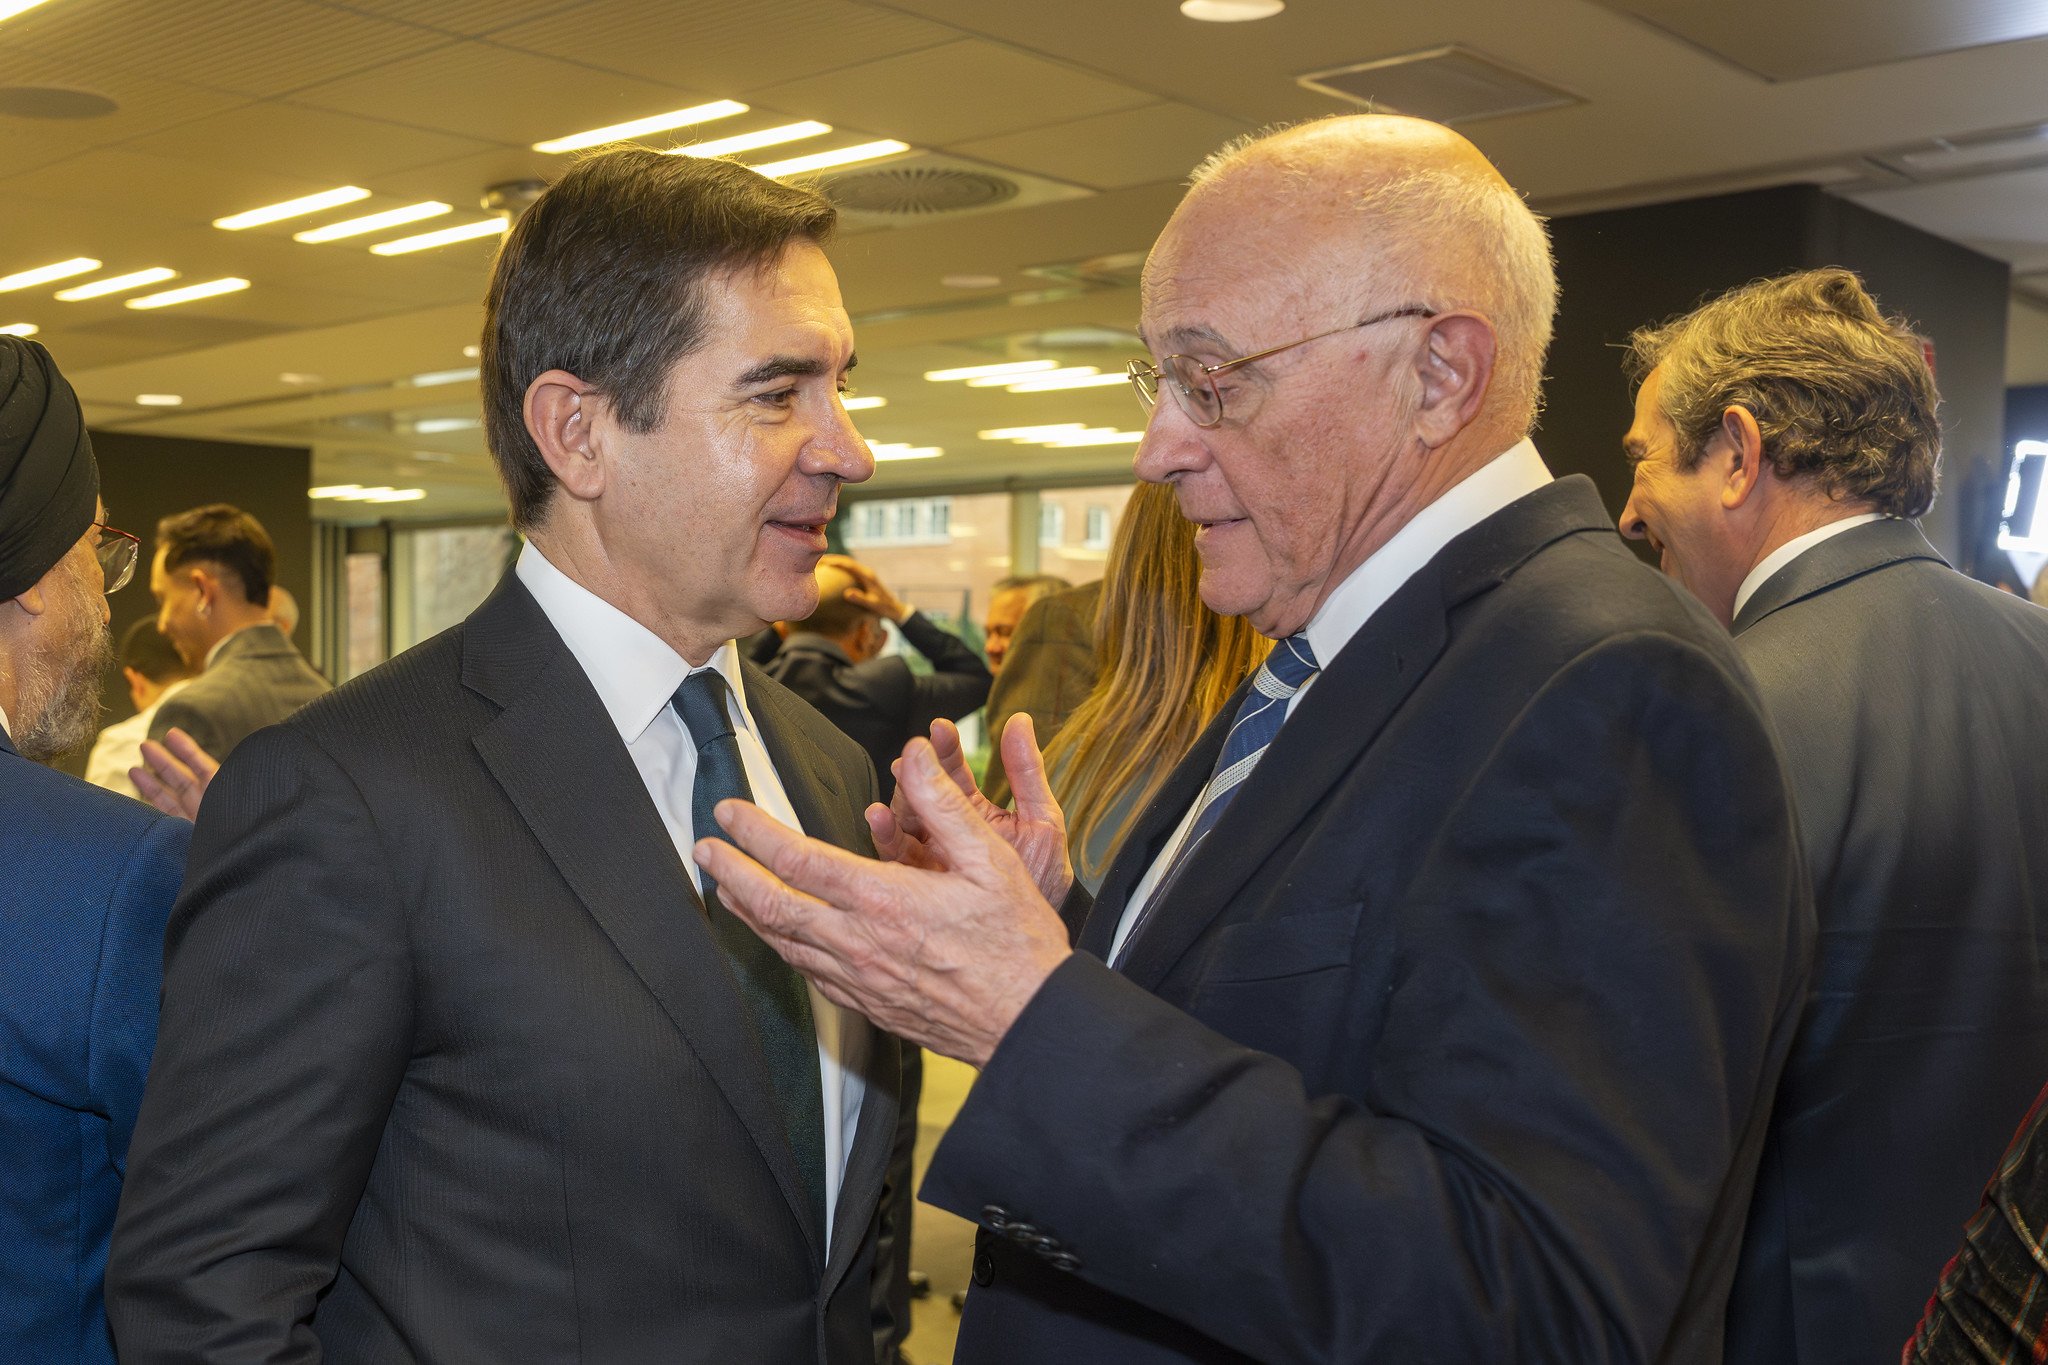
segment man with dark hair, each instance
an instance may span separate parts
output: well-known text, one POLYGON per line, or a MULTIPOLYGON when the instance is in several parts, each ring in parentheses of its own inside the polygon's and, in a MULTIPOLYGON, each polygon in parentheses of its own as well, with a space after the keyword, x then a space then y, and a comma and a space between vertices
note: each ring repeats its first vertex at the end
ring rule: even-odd
POLYGON ((734 650, 766 621, 807 617, 840 485, 872 474, 872 462, 839 397, 854 363, 851 326, 821 244, 835 219, 828 200, 729 163, 624 149, 579 161, 507 234, 488 291, 482 357, 489 441, 527 545, 496 591, 462 623, 249 740, 207 789, 191 874, 168 935, 163 1034, 111 1256, 109 1304, 126 1363, 217 1359, 719 1361, 871 1365, 891 1326, 871 1300, 877 1217, 896 1120, 900 1046, 806 987, 731 913, 685 855, 720 797, 746 792, 790 823, 846 849, 873 847, 861 812, 877 790, 862 750, 734 650))
POLYGON ((158 604, 157 626, 199 677, 158 708, 148 726, 148 738, 160 742, 175 726, 215 759, 222 761, 253 731, 281 721, 331 686, 308 664, 273 621, 271 607, 275 555, 268 534, 254 517, 228 504, 212 504, 162 519, 157 528, 158 547, 151 567, 150 586, 158 604))
POLYGON ((142 765, 141 744, 148 738, 150 726, 160 705, 185 687, 195 675, 152 617, 135 621, 122 638, 117 660, 137 714, 103 728, 88 758, 85 776, 92 784, 129 796, 141 796, 130 772, 142 765))
POLYGON ((2040 684, 2048 675, 2048 613, 1950 569, 1911 522, 1933 502, 1940 445, 1936 393, 1919 337, 1880 310, 1851 272, 1828 268, 1750 284, 1632 340, 1637 412, 1624 442, 1635 480, 1620 528, 1657 549, 1664 567, 1734 631, 1738 649, 1754 673, 1787 757, 1820 919, 1816 978, 1782 1083, 1729 1313, 1728 1359, 1813 1365, 1895 1359, 1978 1191, 2048 1066, 2048 974, 2037 945, 2048 926, 2048 878, 2035 869, 2048 838, 2048 740, 2040 684))
POLYGON ((98 720, 102 674, 112 655, 105 596, 131 577, 140 551, 135 538, 103 525, 95 460, 77 399, 42 346, 0 335, 0 870, 0 1130, 0 1360, 112 1365, 114 1353, 101 1304, 101 1273, 154 1034, 164 924, 180 879, 191 826, 43 766, 89 739, 98 720))

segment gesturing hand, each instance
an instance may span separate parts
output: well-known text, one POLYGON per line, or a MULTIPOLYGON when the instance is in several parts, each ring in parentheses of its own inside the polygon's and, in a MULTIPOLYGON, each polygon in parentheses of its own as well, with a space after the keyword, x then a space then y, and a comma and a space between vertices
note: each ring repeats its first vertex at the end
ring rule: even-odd
POLYGON ((164 813, 195 821, 206 789, 220 765, 184 730, 174 727, 168 731, 162 743, 145 740, 141 746, 142 766, 129 769, 129 776, 142 797, 164 813))
MULTIPOLYGON (((996 805, 982 795, 967 760, 957 727, 947 719, 933 723, 930 745, 943 772, 963 796, 967 807, 1017 852, 1043 897, 1057 907, 1065 898, 1074 881, 1064 815, 1052 793, 1029 715, 1021 712, 1012 716, 999 740, 1015 799, 1014 811, 996 805)), ((934 854, 920 818, 909 800, 902 778, 907 756, 891 764, 899 785, 890 806, 871 805, 865 813, 881 857, 911 866, 936 868, 944 865, 934 854)))
POLYGON ((790 830, 747 801, 720 802, 717 818, 740 847, 714 837, 697 842, 694 858, 718 882, 719 899, 830 999, 906 1040, 981 1067, 1044 981, 1069 954, 1065 925, 1037 890, 1020 859, 972 808, 928 742, 913 740, 898 768, 902 786, 940 869, 865 859, 790 830))

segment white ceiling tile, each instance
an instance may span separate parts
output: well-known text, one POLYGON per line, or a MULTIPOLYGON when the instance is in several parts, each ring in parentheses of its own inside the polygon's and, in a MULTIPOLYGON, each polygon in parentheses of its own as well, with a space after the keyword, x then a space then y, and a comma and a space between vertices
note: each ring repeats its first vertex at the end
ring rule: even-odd
POLYGON ((358 184, 375 190, 377 177, 414 166, 481 152, 491 145, 481 141, 279 101, 247 104, 123 143, 126 150, 187 160, 234 166, 331 185, 358 184))
POLYGON ((1165 180, 1183 181, 1196 164, 1227 141, 1252 129, 1247 123, 1173 103, 1161 103, 954 145, 958 154, 1100 189, 1122 188, 1165 180))

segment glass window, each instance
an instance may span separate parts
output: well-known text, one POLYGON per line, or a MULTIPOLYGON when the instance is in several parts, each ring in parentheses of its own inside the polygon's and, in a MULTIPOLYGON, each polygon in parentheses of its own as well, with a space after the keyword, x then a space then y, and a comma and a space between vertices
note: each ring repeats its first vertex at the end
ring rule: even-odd
POLYGON ((451 527, 393 528, 393 576, 392 647, 395 654, 458 623, 480 604, 506 571, 518 552, 519 540, 512 528, 502 523, 451 527))
POLYGON ((1048 500, 1041 503, 1039 541, 1041 547, 1057 547, 1064 541, 1066 507, 1060 502, 1048 500))
POLYGON ((1040 571, 1067 579, 1076 585, 1100 578, 1103 574, 1109 546, 1133 486, 1040 490, 1042 531, 1049 516, 1056 516, 1063 529, 1069 517, 1084 529, 1086 535, 1077 542, 1041 538, 1040 571))
POLYGON ((1106 551, 1109 547, 1111 536, 1111 520, 1108 507, 1090 504, 1086 511, 1086 527, 1083 545, 1085 549, 1106 551))
POLYGON ((344 644, 346 659, 344 678, 356 677, 383 662, 386 658, 385 625, 384 555, 379 551, 345 554, 346 634, 344 644))

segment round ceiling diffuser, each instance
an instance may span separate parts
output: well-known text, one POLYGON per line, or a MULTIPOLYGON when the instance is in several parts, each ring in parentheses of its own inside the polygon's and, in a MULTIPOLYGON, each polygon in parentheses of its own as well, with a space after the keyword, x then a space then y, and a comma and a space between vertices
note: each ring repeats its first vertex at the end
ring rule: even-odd
POLYGON ((31 86, 0 86, 0 115, 26 118, 72 120, 97 118, 113 113, 119 108, 113 100, 93 92, 57 87, 31 86))
POLYGON ((1007 201, 1018 194, 1018 185, 994 174, 951 167, 905 165, 853 172, 830 178, 824 190, 838 207, 851 211, 901 215, 933 214, 985 207, 1007 201))

